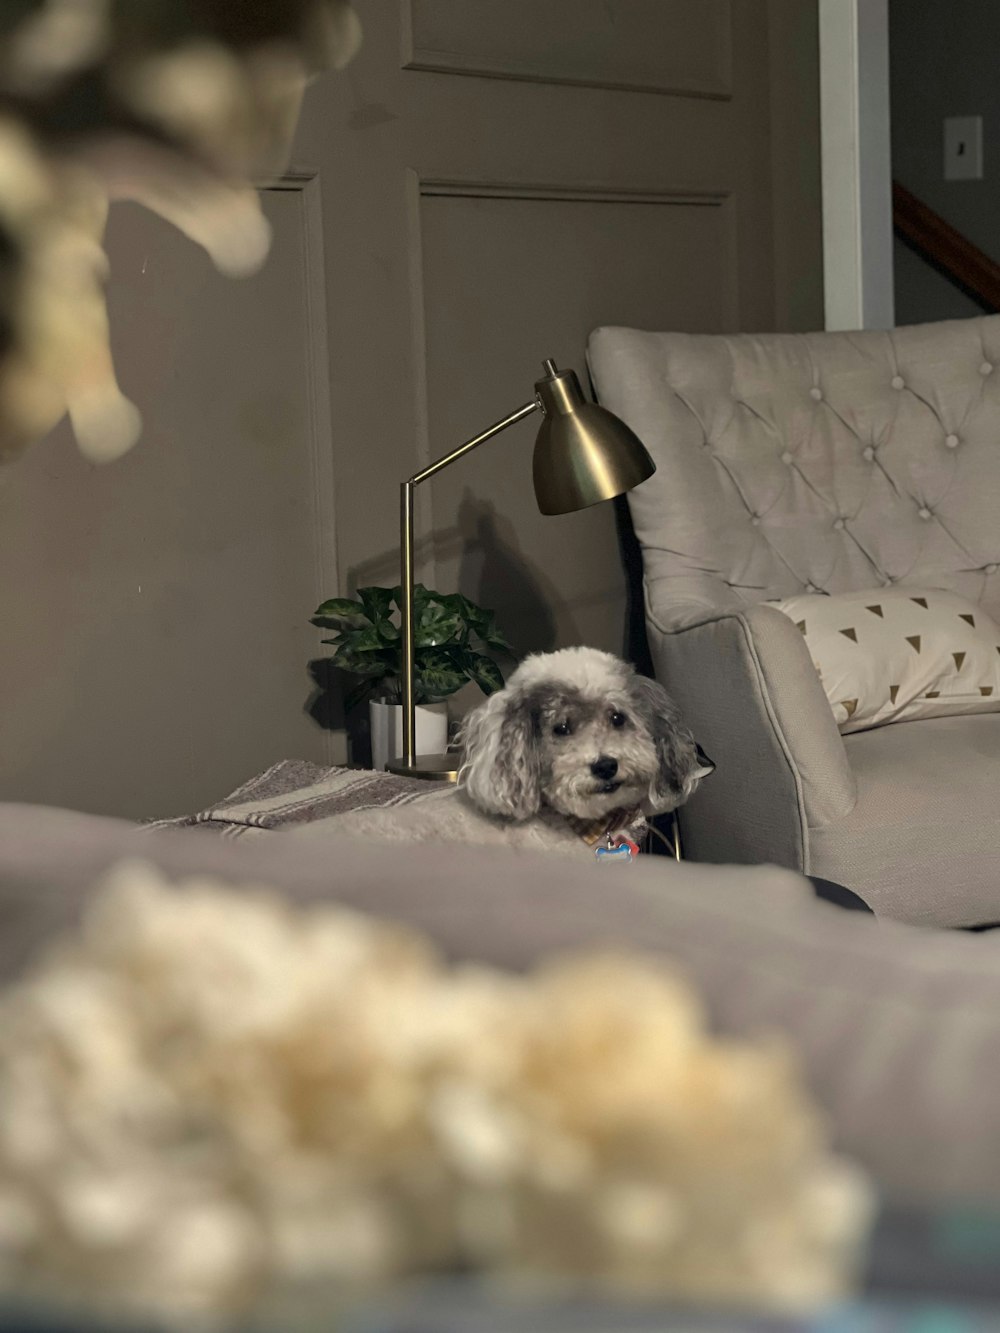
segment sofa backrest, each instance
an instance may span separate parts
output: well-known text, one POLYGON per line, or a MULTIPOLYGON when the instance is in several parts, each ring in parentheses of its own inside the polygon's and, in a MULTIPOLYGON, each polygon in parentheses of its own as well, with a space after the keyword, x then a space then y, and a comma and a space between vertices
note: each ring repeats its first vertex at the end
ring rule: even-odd
POLYGON ((598 398, 636 431, 657 463, 657 473, 629 496, 651 598, 662 605, 678 600, 736 606, 808 591, 835 592, 901 583, 952 589, 1000 614, 1000 315, 878 332, 720 336, 668 334, 605 326, 590 335, 588 357, 598 398))

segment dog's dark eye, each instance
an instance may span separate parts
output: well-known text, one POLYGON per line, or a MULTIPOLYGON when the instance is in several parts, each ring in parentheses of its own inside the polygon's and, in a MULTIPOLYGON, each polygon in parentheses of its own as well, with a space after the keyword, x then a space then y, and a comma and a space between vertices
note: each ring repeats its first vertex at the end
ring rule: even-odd
POLYGON ((552 734, 561 737, 565 737, 571 735, 571 727, 568 721, 564 721, 554 725, 552 729, 552 734))
POLYGON ((626 714, 616 711, 611 713, 610 718, 610 722, 612 726, 619 729, 625 726, 628 720, 626 714))

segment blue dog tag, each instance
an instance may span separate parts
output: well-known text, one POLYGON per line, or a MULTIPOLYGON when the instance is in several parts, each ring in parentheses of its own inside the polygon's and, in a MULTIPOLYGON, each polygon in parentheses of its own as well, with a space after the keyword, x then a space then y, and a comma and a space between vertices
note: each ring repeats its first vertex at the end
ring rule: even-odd
POLYGON ((631 864, 634 859, 633 844, 626 842, 622 842, 613 847, 599 846, 595 849, 595 856, 599 865, 625 864, 631 864))

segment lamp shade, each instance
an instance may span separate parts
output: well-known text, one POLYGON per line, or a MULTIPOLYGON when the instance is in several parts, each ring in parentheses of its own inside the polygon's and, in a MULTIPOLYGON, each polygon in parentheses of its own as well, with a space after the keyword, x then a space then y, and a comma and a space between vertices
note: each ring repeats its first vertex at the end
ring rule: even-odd
POLYGON ((545 361, 547 376, 534 385, 544 416, 536 438, 533 462, 534 487, 539 510, 547 515, 572 512, 625 493, 652 475, 656 466, 646 449, 630 428, 613 413, 585 399, 574 371, 558 371, 552 361, 545 361))

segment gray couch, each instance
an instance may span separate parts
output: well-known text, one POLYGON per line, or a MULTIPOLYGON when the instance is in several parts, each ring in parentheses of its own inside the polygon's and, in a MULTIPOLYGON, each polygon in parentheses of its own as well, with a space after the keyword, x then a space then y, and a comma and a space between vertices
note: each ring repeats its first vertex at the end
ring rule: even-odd
POLYGON ((647 628, 656 672, 672 692, 718 769, 681 813, 685 854, 704 861, 778 864, 835 881, 860 893, 879 914, 917 923, 964 926, 1000 921, 1000 714, 934 718, 840 736, 801 633, 767 601, 807 592, 834 593, 899 583, 956 591, 1000 617, 1000 316, 872 333, 701 337, 602 327, 589 340, 589 361, 599 399, 631 425, 655 457, 657 474, 628 497, 644 559, 647 628))
POLYGON ((625 945, 659 956, 693 980, 717 1029, 736 1034, 782 1031, 800 1052, 808 1083, 829 1116, 838 1144, 867 1165, 891 1202, 979 1200, 1000 1206, 1000 940, 988 935, 927 931, 844 911, 816 901, 807 882, 787 870, 683 864, 658 856, 617 872, 569 859, 484 848, 377 845, 264 832, 236 842, 197 828, 152 833, 112 820, 28 806, 0 805, 0 985, 10 981, 54 935, 71 927, 101 874, 122 857, 143 856, 173 875, 212 872, 229 881, 270 882, 294 900, 325 899, 410 923, 428 933, 449 956, 521 969, 546 953, 578 947, 625 945))

